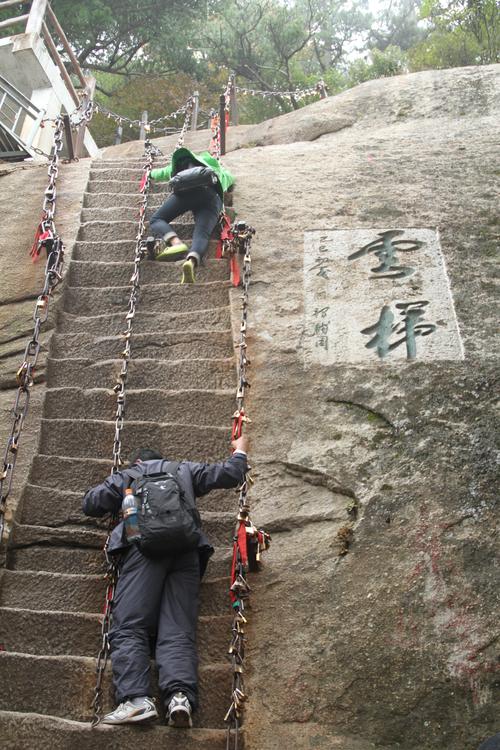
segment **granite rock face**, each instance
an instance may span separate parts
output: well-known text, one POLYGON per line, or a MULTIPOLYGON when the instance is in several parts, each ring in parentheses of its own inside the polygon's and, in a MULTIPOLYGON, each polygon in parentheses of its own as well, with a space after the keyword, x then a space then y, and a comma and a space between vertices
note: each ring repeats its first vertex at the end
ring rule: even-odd
MULTIPOLYGON (((473 750, 498 727, 498 567, 495 506, 498 489, 498 431, 492 396, 498 388, 498 344, 494 325, 498 268, 497 160, 495 154, 500 66, 419 74, 369 83, 309 108, 332 118, 332 131, 310 142, 287 143, 270 136, 282 130, 284 117, 263 132, 262 143, 279 143, 228 154, 226 161, 239 177, 235 193, 241 214, 256 226, 251 320, 253 452, 257 478, 254 495, 255 517, 274 534, 263 573, 253 581, 249 722, 255 747, 334 747, 339 736, 347 750, 363 739, 367 746, 425 750, 473 750), (310 264, 309 231, 374 229, 374 233, 413 227, 437 228, 463 346, 463 358, 399 361, 366 348, 363 362, 311 359, 307 338, 317 334, 321 317, 307 317, 310 264), (336 128, 344 116, 352 121, 351 127, 336 128)), ((369 286, 367 295, 349 303, 336 320, 329 320, 330 346, 336 345, 335 330, 352 312, 370 308, 369 286)), ((333 290, 345 282, 334 263, 322 267, 331 273, 333 290)), ((425 338, 418 338, 417 350, 425 352, 425 338)))
MULTIPOLYGON (((498 567, 495 506, 498 489, 498 431, 493 395, 498 388, 498 344, 495 336, 498 235, 497 192, 499 166, 496 157, 500 65, 416 74, 370 82, 264 124, 230 129, 224 164, 236 175, 235 200, 239 216, 255 226, 249 346, 251 387, 249 404, 255 485, 251 496, 254 522, 270 531, 274 540, 261 573, 253 576, 248 649, 246 749, 272 750, 286 743, 290 748, 332 750, 473 750, 498 728, 498 567), (374 239, 396 229, 410 234, 416 228, 436 231, 449 320, 432 318, 432 296, 413 318, 381 319, 370 335, 396 342, 414 321, 416 358, 396 357, 404 343, 381 357, 362 330, 359 338, 360 356, 355 363, 339 354, 337 330, 353 312, 366 316, 365 330, 378 323, 370 289, 386 283, 388 307, 404 303, 406 287, 416 275, 379 281, 375 267, 411 266, 412 253, 400 250, 396 260, 372 253, 362 259, 368 280, 363 291, 343 305, 341 291, 350 279, 335 260, 335 230, 372 230, 374 239), (432 336, 429 321, 436 327, 457 321, 462 349, 455 357, 424 356, 432 336), (316 302, 326 290, 325 275, 330 277, 338 319, 324 319, 316 302), (325 263, 318 265, 313 238, 318 232, 325 263), (393 282, 402 289, 393 299, 393 282)), ((68 307, 61 312, 54 352, 76 345, 73 309, 92 302, 90 281, 74 266, 80 289, 67 295, 68 307)), ((159 298, 145 295, 142 316, 159 315, 165 331, 182 331, 183 308, 175 290, 174 312, 162 313, 159 298)), ((141 156, 142 144, 127 144, 106 150, 105 159, 141 156)), ((42 730, 59 738, 82 731, 77 725, 51 726, 42 730)), ((52 362, 54 382, 65 388, 74 374, 52 362)), ((89 380, 77 408, 92 400, 93 411, 102 408, 89 380)), ((97 331, 102 337, 114 335, 114 297, 109 299, 107 328, 97 331)), ((208 148, 208 134, 188 134, 187 146, 208 148)), ((80 253, 100 250, 91 225, 80 253)), ((104 313, 109 267, 95 296, 104 313)), ((233 326, 239 316, 239 292, 232 292, 233 326)), ((102 365, 80 357, 88 377, 102 365)), ((10 281, 9 300, 26 293, 10 281)), ((52 419, 64 406, 53 393, 52 419)), ((176 138, 158 140, 166 154, 176 138)), ((134 419, 140 419, 140 402, 133 402, 134 419)), ((39 719, 25 721, 26 736, 39 719)), ((203 317, 201 304, 193 315, 203 317)), ((173 336, 172 347, 183 343, 173 336)))

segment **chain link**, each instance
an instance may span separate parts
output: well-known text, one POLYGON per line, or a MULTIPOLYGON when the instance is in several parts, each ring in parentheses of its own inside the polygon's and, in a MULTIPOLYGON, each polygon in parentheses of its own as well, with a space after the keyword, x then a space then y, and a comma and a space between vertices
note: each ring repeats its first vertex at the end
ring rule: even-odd
POLYGON ((193 111, 195 101, 194 97, 190 97, 187 101, 185 107, 185 117, 184 122, 179 135, 178 139, 174 148, 175 150, 182 147, 184 142, 185 135, 189 128, 193 111))
MULTIPOLYGON (((242 559, 238 542, 239 531, 244 524, 246 540, 252 540, 255 550, 255 565, 260 560, 260 552, 269 546, 270 536, 254 526, 250 519, 250 506, 248 498, 249 485, 253 481, 248 473, 239 489, 238 513, 233 540, 235 555, 235 567, 232 577, 231 594, 233 610, 232 635, 228 652, 231 659, 233 676, 232 681, 231 703, 224 720, 228 724, 226 750, 238 750, 242 714, 247 697, 244 686, 245 626, 247 622, 245 615, 245 603, 250 593, 250 587, 246 578, 248 564, 242 559)), ((251 240, 256 231, 244 222, 238 221, 233 224, 232 229, 231 253, 243 255, 242 292, 238 371, 238 382, 236 394, 236 410, 233 416, 232 438, 238 438, 242 433, 244 424, 251 422, 244 410, 246 390, 250 387, 247 376, 247 368, 250 364, 247 354, 247 341, 249 298, 249 289, 251 277, 251 240)))
POLYGON ((236 92, 253 96, 259 96, 266 98, 279 97, 293 99, 299 101, 309 96, 317 95, 321 95, 322 91, 326 91, 327 89, 325 82, 321 79, 315 86, 305 89, 293 91, 286 91, 256 90, 238 86, 235 87, 236 92))
POLYGON ((25 349, 23 361, 16 374, 16 379, 18 386, 12 412, 13 421, 4 454, 2 471, 0 475, 0 545, 3 537, 7 499, 11 491, 21 435, 29 411, 30 390, 34 383, 34 378, 41 346, 40 339, 41 328, 48 318, 50 302, 54 289, 61 282, 64 259, 64 245, 56 230, 55 221, 57 191, 56 186, 61 151, 63 147, 64 131, 64 122, 61 116, 56 119, 48 169, 49 182, 45 191, 41 220, 36 233, 32 251, 33 257, 38 257, 44 247, 47 254, 43 288, 36 301, 33 317, 34 324, 32 336, 25 349))

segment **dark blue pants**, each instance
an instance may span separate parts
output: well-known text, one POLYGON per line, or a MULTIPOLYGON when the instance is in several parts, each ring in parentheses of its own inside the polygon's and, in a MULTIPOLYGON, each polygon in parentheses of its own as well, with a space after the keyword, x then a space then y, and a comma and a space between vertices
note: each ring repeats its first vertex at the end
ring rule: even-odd
POLYGON ((122 564, 115 595, 112 624, 110 632, 111 657, 116 698, 119 703, 128 698, 151 695, 150 672, 151 644, 156 643, 154 652, 159 675, 159 685, 166 706, 174 692, 181 691, 186 694, 193 708, 197 707, 197 671, 196 630, 199 601, 200 571, 198 550, 190 551, 178 556, 154 560, 143 556, 134 545, 127 552, 122 564))
POLYGON ((176 194, 172 193, 165 202, 153 215, 150 220, 150 229, 153 236, 157 238, 176 235, 169 222, 188 211, 193 211, 195 222, 190 252, 197 256, 198 261, 204 256, 207 251, 210 237, 217 223, 222 207, 222 201, 218 193, 210 188, 198 188, 176 194))

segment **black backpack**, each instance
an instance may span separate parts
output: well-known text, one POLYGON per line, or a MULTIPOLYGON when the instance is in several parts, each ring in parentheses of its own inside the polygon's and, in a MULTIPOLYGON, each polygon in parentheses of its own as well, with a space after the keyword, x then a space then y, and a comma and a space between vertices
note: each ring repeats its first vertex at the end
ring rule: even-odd
POLYGON ((201 538, 201 519, 198 510, 188 502, 176 477, 179 464, 178 462, 166 462, 161 472, 142 475, 133 481, 131 486, 139 501, 138 522, 141 538, 137 544, 141 552, 146 556, 155 558, 178 554, 196 548, 201 538))
POLYGON ((169 183, 174 193, 182 192, 193 189, 203 187, 214 187, 218 184, 218 179, 214 171, 208 167, 196 166, 191 168, 180 171, 170 179, 169 183))

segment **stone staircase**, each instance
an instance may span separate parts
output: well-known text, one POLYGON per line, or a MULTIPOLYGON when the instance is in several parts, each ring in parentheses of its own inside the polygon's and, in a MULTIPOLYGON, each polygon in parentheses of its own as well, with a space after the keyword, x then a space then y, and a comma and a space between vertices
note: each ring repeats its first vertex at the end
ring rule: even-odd
MULTIPOLYGON (((199 502, 206 532, 217 548, 202 585, 199 630, 200 678, 200 706, 193 730, 181 732, 158 723, 147 727, 90 727, 96 655, 100 647, 100 624, 105 588, 102 548, 106 522, 84 518, 80 510, 84 490, 110 473, 116 402, 111 390, 121 366, 124 318, 127 305, 140 197, 138 189, 142 172, 140 160, 94 162, 84 200, 80 231, 69 268, 48 362, 47 387, 39 445, 22 499, 5 569, 0 581, 0 747, 6 750, 57 748, 97 749, 155 748, 222 750, 225 746, 224 716, 231 690, 231 670, 225 655, 230 634, 231 614, 227 592, 231 551, 229 546, 235 517, 236 499, 232 492, 214 492, 199 502)), ((127 392, 127 411, 123 439, 123 456, 139 445, 156 447, 170 458, 221 460, 228 454, 229 418, 234 409, 235 361, 231 330, 227 263, 209 259, 194 287, 180 287, 178 266, 144 261, 141 267, 141 291, 134 328, 127 392)), ((153 210, 164 200, 165 185, 154 185, 148 202, 153 210)), ((177 226, 180 237, 191 237, 193 219, 188 214, 177 226)), ((113 705, 109 666, 104 685, 105 711, 113 705)))

